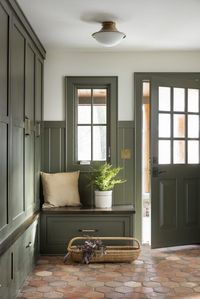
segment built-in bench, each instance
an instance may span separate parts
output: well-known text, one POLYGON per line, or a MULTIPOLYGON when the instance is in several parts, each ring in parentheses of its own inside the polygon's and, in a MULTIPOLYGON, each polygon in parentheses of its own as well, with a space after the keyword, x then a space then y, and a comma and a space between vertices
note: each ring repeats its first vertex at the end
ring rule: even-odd
POLYGON ((76 236, 82 236, 86 235, 93 236, 117 236, 121 237, 126 236, 133 236, 133 219, 135 211, 133 206, 125 205, 127 206, 116 206, 109 209, 102 209, 78 207, 64 207, 43 209, 41 212, 40 240, 41 244, 40 250, 42 254, 65 254, 67 245, 70 239, 76 236))

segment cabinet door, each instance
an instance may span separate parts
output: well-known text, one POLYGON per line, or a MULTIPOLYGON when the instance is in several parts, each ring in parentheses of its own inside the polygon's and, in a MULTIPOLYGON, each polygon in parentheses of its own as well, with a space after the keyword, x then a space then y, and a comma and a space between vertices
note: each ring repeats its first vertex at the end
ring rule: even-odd
POLYGON ((11 278, 10 287, 13 298, 16 298, 18 291, 21 287, 24 281, 28 275, 32 270, 35 262, 34 256, 34 252, 37 241, 37 221, 35 221, 18 239, 13 245, 11 248, 11 264, 13 265, 11 268, 11 278))
POLYGON ((35 96, 36 94, 35 103, 35 124, 36 128, 35 137, 35 196, 36 206, 39 207, 40 203, 40 197, 41 199, 40 192, 40 181, 41 161, 42 143, 41 139, 42 127, 41 129, 42 115, 42 107, 43 87, 43 65, 41 60, 37 57, 36 60, 36 91, 35 96))
POLYGON ((34 113, 35 109, 34 105, 35 89, 35 54, 29 42, 27 42, 26 51, 26 65, 25 88, 25 120, 27 128, 25 132, 25 196, 26 210, 29 214, 33 211, 35 198, 34 197, 34 139, 34 113))
POLYGON ((11 96, 12 118, 12 150, 11 175, 12 179, 11 196, 11 221, 20 221, 23 216, 25 210, 24 195, 24 110, 25 84, 24 80, 25 76, 25 37, 24 32, 22 28, 15 18, 12 25, 11 36, 11 96))
POLYGON ((6 227, 8 223, 8 216, 7 218, 8 211, 7 207, 8 203, 8 183, 7 179, 8 175, 8 151, 9 133, 9 129, 10 125, 9 124, 10 118, 9 111, 8 88, 8 71, 9 45, 9 15, 7 11, 4 7, 3 8, 0 3, 0 79, 0 139, 0 191, 1 189, 0 196, 0 231, 6 227))
POLYGON ((25 236, 25 240, 23 246, 25 251, 24 258, 24 262, 26 269, 26 274, 28 275, 32 270, 36 261, 36 258, 38 254, 38 226, 37 222, 36 222, 31 225, 31 226, 26 232, 25 236))
POLYGON ((7 252, 3 254, 0 258, 0 270, 1 268, 0 275, 0 298, 6 299, 10 299, 11 298, 9 294, 10 291, 9 288, 11 276, 10 278, 11 268, 11 264, 10 253, 9 249, 7 252))
POLYGON ((13 298, 15 298, 17 294, 18 290, 21 286, 23 282, 27 276, 27 271, 26 269, 27 267, 25 263, 25 258, 26 254, 25 247, 25 232, 23 235, 18 238, 18 239, 11 248, 12 249, 11 256, 12 271, 11 276, 11 284, 12 294, 13 298))

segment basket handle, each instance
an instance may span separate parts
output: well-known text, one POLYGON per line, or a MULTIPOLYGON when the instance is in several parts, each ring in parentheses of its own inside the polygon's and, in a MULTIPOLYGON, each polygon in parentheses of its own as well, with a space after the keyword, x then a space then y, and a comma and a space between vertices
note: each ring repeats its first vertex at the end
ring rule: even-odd
POLYGON ((120 240, 124 241, 127 240, 131 241, 131 240, 137 243, 138 248, 136 249, 140 249, 140 243, 136 238, 130 237, 75 237, 73 238, 69 241, 67 250, 70 251, 71 251, 71 247, 73 242, 79 240, 120 240))

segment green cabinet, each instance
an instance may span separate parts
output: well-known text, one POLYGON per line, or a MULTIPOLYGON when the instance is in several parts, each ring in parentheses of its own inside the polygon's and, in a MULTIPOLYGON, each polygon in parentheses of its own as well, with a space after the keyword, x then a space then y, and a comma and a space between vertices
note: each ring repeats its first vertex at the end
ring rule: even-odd
POLYGON ((32 225, 27 229, 30 220, 35 217, 34 211, 40 206, 36 202, 35 198, 36 190, 39 194, 39 176, 35 176, 35 169, 38 173, 41 168, 41 163, 36 165, 36 161, 41 160, 41 146, 36 148, 36 139, 39 134, 36 125, 37 122, 42 120, 42 112, 43 59, 45 58, 45 51, 26 19, 18 4, 15 0, 0 0, 0 142, 0 256, 0 298, 9 299, 16 298, 16 293, 29 272, 31 271, 35 258, 38 252, 38 239, 36 231, 36 226, 32 225), (38 67, 38 61, 40 61, 40 67, 38 67), (36 118, 39 112, 40 116, 36 118))
POLYGON ((115 236, 133 236, 133 222, 134 210, 130 205, 122 208, 119 207, 108 210, 87 209, 65 208, 43 210, 41 213, 41 231, 40 229, 41 245, 40 250, 42 254, 62 254, 66 253, 67 244, 71 238, 78 236, 83 236, 87 235, 94 236, 106 236, 110 237, 115 236))
POLYGON ((39 56, 36 57, 35 68, 35 107, 34 105, 35 113, 35 163, 34 167, 35 177, 35 204, 36 208, 40 208, 41 193, 40 190, 40 173, 42 166, 42 154, 41 156, 42 148, 42 131, 43 133, 42 126, 42 110, 43 88, 43 62, 39 56))
POLYGON ((38 243, 37 240, 38 239, 37 234, 38 233, 37 222, 34 222, 26 231, 15 243, 13 247, 14 264, 13 277, 15 289, 18 290, 27 276, 31 271, 35 263, 35 259, 34 250, 38 251, 37 250, 38 243))
POLYGON ((24 212, 28 216, 38 207, 39 191, 39 173, 41 169, 41 138, 40 129, 42 118, 42 95, 43 73, 43 61, 39 56, 36 49, 23 28, 18 21, 14 17, 13 25, 13 29, 11 37, 11 98, 12 120, 12 146, 13 150, 12 155, 12 184, 11 193, 12 221, 17 221, 18 218, 24 218, 24 212))
POLYGON ((16 224, 20 222, 24 216, 25 211, 24 182, 24 111, 25 91, 24 87, 25 83, 25 42, 26 44, 25 34, 24 30, 20 24, 17 19, 14 18, 12 23, 11 40, 11 79, 10 83, 11 91, 10 97, 12 118, 12 134, 11 139, 12 147, 10 161, 11 175, 10 179, 11 179, 10 207, 9 211, 10 217, 10 221, 16 223, 16 224))
POLYGON ((42 131, 41 127, 42 121, 42 110, 43 88, 43 61, 35 51, 33 46, 29 40, 26 47, 26 73, 25 80, 26 84, 25 109, 25 173, 25 197, 26 213, 30 213, 40 208, 40 180, 41 162, 42 144, 41 146, 42 131))
POLYGON ((36 219, 27 229, 13 244, 4 254, 0 256, 0 298, 7 299, 16 299, 18 292, 27 276, 32 270, 36 260, 36 253, 38 256, 38 222, 36 219))
POLYGON ((25 72, 25 113, 24 117, 25 123, 25 206, 26 210, 28 213, 34 210, 34 158, 35 128, 35 120, 34 122, 35 114, 34 104, 35 98, 35 54, 34 49, 31 43, 27 41, 26 45, 26 49, 25 72))
POLYGON ((4 0, 0 0, 0 141, 0 214, 0 244, 11 233, 39 208, 39 173, 41 169, 41 137, 39 133, 39 126, 42 120, 42 97, 43 75, 43 61, 45 52, 37 38, 30 27, 18 5, 15 1, 4 0))
POLYGON ((9 288, 11 280, 11 257, 10 250, 9 250, 0 257, 0 270, 1 268, 0 275, 0 298, 6 299, 10 299, 9 294, 9 288))
POLYGON ((8 151, 10 140, 10 111, 9 106, 8 83, 8 72, 9 50, 9 38, 8 34, 10 26, 10 18, 9 11, 7 6, 2 6, 0 2, 0 141, 1 139, 0 146, 0 199, 0 231, 6 228, 8 223, 8 179, 7 181, 8 173, 8 169, 9 165, 8 162, 8 158, 9 152, 8 151))

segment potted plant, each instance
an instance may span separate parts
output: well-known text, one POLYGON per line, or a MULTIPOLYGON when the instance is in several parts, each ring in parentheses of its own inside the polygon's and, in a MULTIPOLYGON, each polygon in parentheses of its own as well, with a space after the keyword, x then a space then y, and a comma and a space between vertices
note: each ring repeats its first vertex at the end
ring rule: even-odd
POLYGON ((127 181, 120 178, 116 178, 116 177, 122 168, 120 167, 114 167, 110 164, 106 163, 105 164, 96 166, 91 168, 90 185, 93 185, 95 190, 95 207, 98 208, 111 208, 112 206, 112 190, 116 184, 120 184, 125 182, 127 181))

